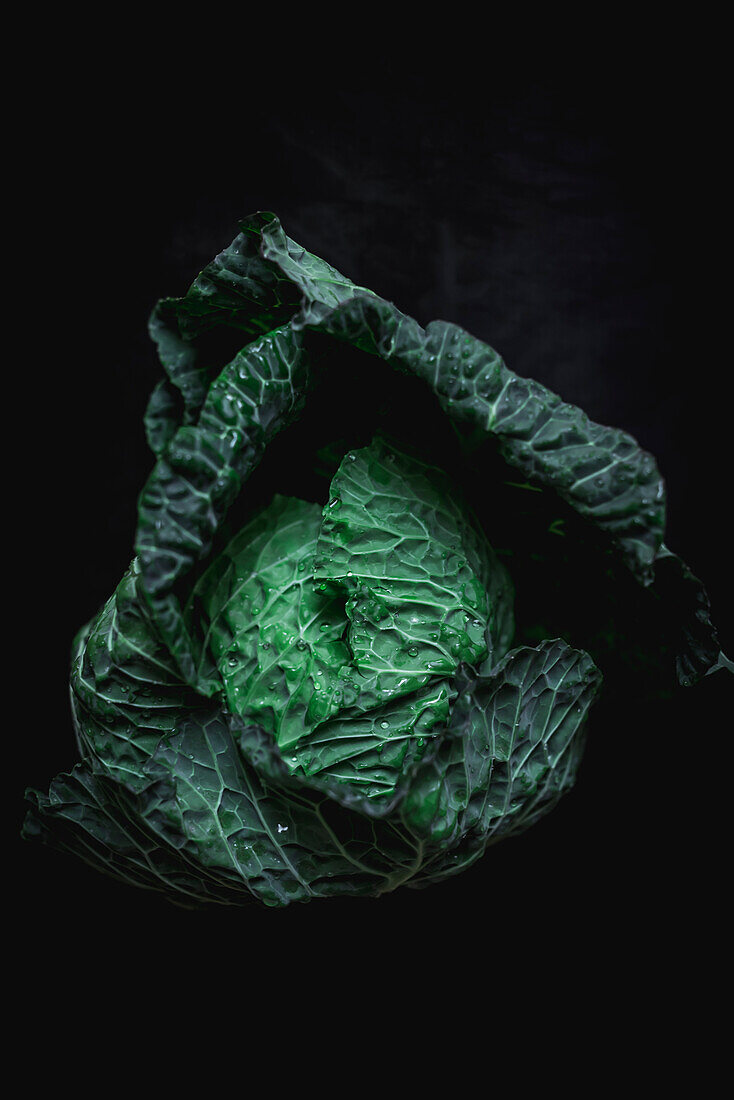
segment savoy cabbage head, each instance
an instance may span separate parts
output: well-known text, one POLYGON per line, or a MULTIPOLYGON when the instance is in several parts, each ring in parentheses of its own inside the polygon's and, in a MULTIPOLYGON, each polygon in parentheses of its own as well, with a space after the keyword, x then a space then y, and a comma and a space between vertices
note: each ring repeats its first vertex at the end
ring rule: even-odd
POLYGON ((140 496, 134 559, 110 600, 73 641, 70 701, 81 761, 43 792, 31 791, 24 831, 132 884, 157 890, 183 905, 260 902, 270 906, 340 895, 376 896, 405 884, 419 888, 456 873, 480 858, 489 844, 531 826, 573 785, 582 755, 587 718, 605 678, 612 688, 636 675, 637 692, 663 697, 731 663, 720 653, 704 587, 665 545, 665 489, 654 459, 623 431, 599 425, 535 381, 516 376, 491 348, 450 322, 421 325, 288 239, 274 214, 260 213, 242 221, 238 237, 197 277, 185 297, 159 301, 149 324, 165 372, 147 406, 146 431, 156 462, 140 496))

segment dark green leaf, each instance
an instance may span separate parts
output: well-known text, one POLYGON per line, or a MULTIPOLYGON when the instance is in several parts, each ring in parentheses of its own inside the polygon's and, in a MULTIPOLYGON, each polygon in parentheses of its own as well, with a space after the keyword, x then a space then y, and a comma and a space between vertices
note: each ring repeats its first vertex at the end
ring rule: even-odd
POLYGON ((287 325, 249 344, 228 364, 210 387, 197 424, 178 428, 155 467, 140 497, 136 550, 140 560, 143 587, 160 630, 174 656, 183 678, 208 697, 221 691, 221 683, 211 665, 201 663, 196 639, 192 637, 183 619, 177 587, 210 551, 214 536, 240 488, 260 460, 270 439, 298 413, 304 398, 307 382, 307 362, 299 339, 287 325))
MULTIPOLYGON (((481 436, 497 438, 503 458, 533 484, 550 488, 610 538, 629 568, 643 585, 653 585, 656 562, 664 556, 665 487, 653 457, 642 449, 630 434, 594 423, 583 411, 569 404, 534 380, 521 378, 508 369, 498 353, 454 324, 435 320, 424 329, 389 302, 361 293, 331 309, 316 301, 307 302, 292 323, 295 328, 323 332, 388 361, 399 370, 415 374, 434 390, 447 414, 481 436)), ((695 655, 688 652, 688 635, 677 658, 679 670, 695 665, 700 676, 707 668, 725 667, 726 658, 720 657, 710 618, 701 617, 695 655)))
POLYGON ((466 852, 458 857, 463 866, 464 854, 476 859, 487 843, 528 827, 547 812, 574 783, 582 753, 584 728, 590 706, 601 684, 601 675, 589 656, 558 639, 512 650, 491 674, 467 683, 453 710, 449 730, 435 757, 422 766, 401 809, 404 819, 416 833, 451 854, 448 860, 429 861, 425 874, 457 866, 456 845, 466 839, 466 852))

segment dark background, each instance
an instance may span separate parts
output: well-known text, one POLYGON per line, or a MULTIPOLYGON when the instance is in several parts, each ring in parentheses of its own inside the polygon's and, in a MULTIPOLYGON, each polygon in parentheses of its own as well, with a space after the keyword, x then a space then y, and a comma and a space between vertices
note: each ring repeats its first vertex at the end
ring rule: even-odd
MULTIPOLYGON (((664 54, 619 57, 613 79, 594 65, 508 79, 470 65, 442 80, 428 63, 403 80, 350 78, 348 64, 333 76, 297 72, 285 90, 254 80, 236 94, 213 79, 163 80, 154 97, 138 93, 134 66, 106 82, 103 60, 88 61, 87 79, 56 82, 34 114, 19 178, 28 182, 19 253, 30 268, 20 294, 25 330, 18 378, 30 420, 18 481, 29 537, 15 550, 28 573, 17 618, 16 674, 23 685, 21 760, 12 778, 17 835, 25 786, 43 787, 76 759, 66 691, 69 641, 112 591, 132 556, 137 495, 153 463, 141 430, 144 405, 159 374, 145 324, 158 297, 183 294, 198 271, 236 235, 238 217, 262 208, 276 212, 291 237, 422 322, 450 319, 493 345, 517 373, 534 377, 602 422, 626 429, 655 454, 669 489, 668 543, 707 584, 725 650, 734 651, 729 610, 729 548, 723 527, 729 489, 728 308, 716 267, 723 234, 720 182, 723 117, 717 68, 664 54)), ((717 908, 718 883, 702 870, 700 835, 709 855, 714 841, 706 816, 724 799, 709 771, 731 721, 721 714, 730 692, 715 676, 659 716, 641 723, 631 699, 628 727, 592 735, 578 786, 548 818, 522 837, 498 846, 464 875, 425 892, 402 891, 378 901, 316 902, 279 913, 254 909, 189 913, 105 879, 73 860, 20 842, 14 904, 41 972, 50 973, 60 958, 103 959, 109 945, 125 943, 132 959, 165 941, 171 956, 217 942, 224 958, 237 957, 246 941, 266 955, 282 943, 296 944, 304 966, 331 950, 338 959, 354 934, 366 928, 393 971, 404 951, 439 952, 462 939, 545 966, 572 958, 611 968, 630 959, 668 974, 694 892, 702 906, 717 908)))

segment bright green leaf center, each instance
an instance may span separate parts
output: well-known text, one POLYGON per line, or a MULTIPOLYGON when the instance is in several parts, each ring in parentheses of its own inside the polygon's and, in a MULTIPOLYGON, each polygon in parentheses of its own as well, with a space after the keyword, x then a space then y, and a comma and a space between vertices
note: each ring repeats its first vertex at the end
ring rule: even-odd
MULTIPOLYGON (((455 691, 452 681, 461 663, 477 667, 502 655, 510 638, 502 637, 492 597, 500 593, 505 605, 510 598, 508 584, 484 537, 475 530, 443 474, 376 439, 370 446, 347 454, 336 472, 325 507, 279 496, 240 532, 197 585, 196 595, 207 621, 206 644, 216 659, 230 710, 272 734, 291 770, 351 785, 363 797, 378 799, 393 796, 406 770, 424 755, 429 737, 444 730, 455 691)), ((501 619, 507 635, 507 607, 501 619)))

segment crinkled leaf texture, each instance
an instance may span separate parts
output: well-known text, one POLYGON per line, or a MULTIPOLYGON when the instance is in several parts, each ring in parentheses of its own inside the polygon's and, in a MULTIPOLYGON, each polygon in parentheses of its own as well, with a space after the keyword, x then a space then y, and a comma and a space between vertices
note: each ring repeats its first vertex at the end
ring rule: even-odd
POLYGON ((347 450, 332 477, 328 498, 316 504, 277 493, 222 543, 227 517, 275 436, 301 416, 325 342, 346 344, 426 383, 460 430, 495 440, 504 459, 528 484, 551 490, 608 542, 638 581, 667 602, 682 684, 730 664, 720 652, 703 586, 664 544, 664 486, 654 460, 625 432, 601 426, 539 384, 513 374, 492 349, 451 323, 434 322, 425 328, 288 239, 274 214, 259 213, 243 221, 238 237, 199 275, 184 298, 160 301, 149 324, 166 375, 151 395, 144 423, 157 463, 141 494, 134 560, 111 599, 74 642, 71 679, 72 712, 81 762, 42 793, 32 790, 24 831, 132 884, 160 891, 181 905, 262 903, 271 906, 341 895, 379 895, 404 884, 421 887, 453 874, 479 858, 490 843, 529 827, 572 786, 580 763, 588 713, 602 676, 589 654, 559 637, 513 646, 513 588, 510 575, 457 490, 442 472, 379 433, 368 445, 347 450))

